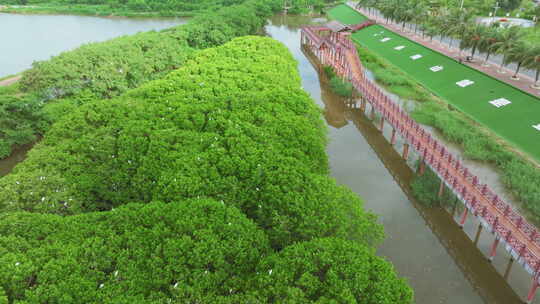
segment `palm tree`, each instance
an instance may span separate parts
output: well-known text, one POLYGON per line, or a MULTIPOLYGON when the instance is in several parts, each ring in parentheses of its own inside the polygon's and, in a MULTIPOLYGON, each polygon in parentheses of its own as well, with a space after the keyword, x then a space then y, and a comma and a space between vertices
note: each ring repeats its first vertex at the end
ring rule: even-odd
POLYGON ((498 29, 492 27, 489 27, 485 28, 485 34, 480 36, 480 39, 478 43, 478 50, 481 52, 486 53, 486 56, 484 62, 483 61, 483 66, 488 66, 488 61, 490 56, 493 51, 493 46, 500 38, 499 39, 500 34, 498 30, 498 29))
POLYGON ((534 56, 531 51, 532 49, 530 46, 521 41, 517 41, 513 46, 513 47, 507 50, 505 58, 507 64, 508 63, 513 62, 517 64, 516 70, 512 78, 514 79, 518 79, 518 74, 521 67, 524 63, 525 65, 534 58, 534 56))
POLYGON ((475 54, 478 49, 483 37, 487 37, 487 31, 488 31, 486 27, 480 24, 475 24, 477 25, 472 26, 465 32, 463 37, 460 43, 460 49, 462 50, 467 48, 471 48, 471 60, 474 59, 475 54))
POLYGON ((530 60, 524 63, 524 66, 532 70, 536 70, 535 81, 535 82, 532 87, 540 89, 540 46, 536 46, 530 50, 531 53, 530 60))
POLYGON ((499 71, 500 73, 504 73, 503 67, 507 62, 507 54, 524 35, 525 34, 518 26, 513 26, 503 31, 500 36, 500 40, 499 40, 492 45, 493 50, 503 56, 503 59, 500 66, 499 71))

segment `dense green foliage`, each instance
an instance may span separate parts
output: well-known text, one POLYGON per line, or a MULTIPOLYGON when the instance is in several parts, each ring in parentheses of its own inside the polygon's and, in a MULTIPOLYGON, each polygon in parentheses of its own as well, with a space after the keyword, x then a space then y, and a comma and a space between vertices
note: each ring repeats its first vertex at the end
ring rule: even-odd
MULTIPOLYGON (((199 1, 187 0, 173 0, 169 1, 151 0, 6 0, 3 4, 13 5, 3 9, 2 11, 20 13, 31 13, 46 14, 51 13, 74 14, 107 16, 111 15, 130 16, 194 16, 207 11, 215 11, 227 7, 244 3, 247 0, 203 0, 199 1)), ((288 7, 288 12, 294 14, 303 13, 307 13, 311 11, 321 12, 325 7, 337 3, 343 3, 343 0, 280 0, 279 5, 288 7)), ((273 0, 268 0, 267 2, 276 2, 273 0)))
POLYGON ((104 42, 89 44, 75 50, 66 52, 49 60, 35 63, 32 69, 25 71, 21 80, 22 91, 42 93, 47 99, 75 95, 86 89, 100 98, 107 98, 121 94, 128 89, 137 87, 150 80, 160 78, 168 72, 181 66, 191 52, 191 48, 200 49, 220 45, 236 37, 256 33, 276 8, 275 1, 250 0, 241 5, 225 8, 219 11, 201 15, 191 20, 188 24, 175 27, 159 32, 148 32, 114 39, 104 42))
POLYGON ((110 209, 128 202, 172 201, 185 198, 210 197, 234 204, 268 231, 274 247, 319 235, 359 236, 361 231, 375 231, 364 241, 370 243, 380 235, 376 227, 371 227, 355 195, 326 177, 327 165, 324 130, 319 111, 301 88, 294 60, 283 46, 262 38, 238 39, 222 47, 202 51, 182 68, 163 79, 137 89, 118 99, 88 103, 56 124, 24 163, 18 166, 14 172, 1 180, 0 208, 7 210, 21 210, 67 214, 110 209))
POLYGON ((0 113, 5 115, 0 116, 0 159, 11 153, 13 145, 30 143, 47 130, 49 125, 78 106, 96 98, 111 98, 151 80, 159 78, 182 65, 194 50, 220 45, 235 37, 257 33, 272 13, 280 8, 280 2, 276 0, 248 0, 242 4, 203 14, 191 20, 188 24, 157 32, 149 32, 113 39, 109 41, 89 44, 72 51, 65 52, 49 60, 35 63, 33 68, 24 72, 20 85, 9 89, 0 88, 0 113), (21 97, 22 93, 17 90, 20 86, 22 92, 30 96, 21 97), (69 98, 66 100, 58 100, 58 98, 69 98))
POLYGON ((411 289, 407 285, 404 280, 397 278, 391 265, 373 254, 373 250, 347 241, 329 238, 331 239, 319 239, 308 242, 299 243, 286 248, 277 254, 270 256, 261 262, 258 268, 257 288, 262 295, 272 303, 348 303, 381 304, 411 303, 413 297, 411 289))
MULTIPOLYGON (((243 3, 246 0, 175 0, 171 1, 149 0, 5 0, 2 4, 23 5, 31 5, 30 9, 35 8, 45 8, 52 12, 65 9, 68 12, 72 12, 106 14, 126 15, 126 13, 133 12, 141 13, 150 12, 154 13, 159 12, 160 15, 170 15, 174 16, 179 15, 183 16, 207 10, 216 10, 224 7, 243 3)), ((34 10, 38 12, 41 10, 34 10)))
POLYGON ((159 303, 172 302, 227 303, 276 303, 283 299, 291 303, 307 303, 313 300, 352 303, 411 303, 412 291, 396 275, 390 264, 374 256, 374 249, 369 247, 381 238, 382 232, 373 215, 362 210, 362 203, 352 191, 339 186, 329 177, 325 148, 325 130, 318 109, 302 88, 295 61, 284 46, 268 38, 243 37, 216 48, 199 51, 178 70, 112 100, 90 101, 75 108, 54 124, 43 140, 16 169, 14 173, 0 179, 0 278, 0 286, 11 302, 45 303, 159 303), (276 271, 276 277, 265 278, 262 273, 272 273, 268 267, 276 271), (311 290, 299 291, 310 282, 315 283, 311 290), (316 282, 314 274, 327 273, 316 282), (314 286, 324 287, 314 292, 314 286))
MULTIPOLYGON (((421 123, 435 127, 446 140, 458 144, 462 147, 464 156, 473 160, 484 161, 493 165, 499 170, 503 182, 508 190, 519 198, 525 208, 530 211, 536 223, 540 222, 540 175, 537 167, 507 146, 503 145, 499 140, 458 111, 450 109, 446 103, 434 96, 428 91, 403 72, 378 55, 362 47, 358 47, 358 51, 363 63, 374 73, 376 80, 384 86, 391 92, 399 96, 412 100, 421 101, 416 105, 412 114, 415 120, 421 123), (401 85, 392 85, 397 82, 401 85), (385 70, 392 73, 384 73, 385 70)), ((425 190, 426 193, 432 190, 425 190)))
POLYGON ((41 124, 43 120, 43 116, 40 110, 42 106, 42 102, 32 96, 18 96, 15 94, 16 90, 16 85, 9 87, 0 87, 0 159, 10 155, 12 146, 25 144, 36 140, 36 130, 40 130, 44 128, 41 124))
POLYGON ((167 204, 156 202, 147 205, 129 204, 110 212, 92 213, 69 217, 23 213, 0 214, 0 283, 11 302, 22 301, 26 303, 162 303, 166 299, 184 302, 217 303, 236 303, 237 291, 246 289, 247 275, 253 273, 261 257, 269 253, 268 241, 263 232, 234 207, 228 207, 212 200, 194 200, 167 204))

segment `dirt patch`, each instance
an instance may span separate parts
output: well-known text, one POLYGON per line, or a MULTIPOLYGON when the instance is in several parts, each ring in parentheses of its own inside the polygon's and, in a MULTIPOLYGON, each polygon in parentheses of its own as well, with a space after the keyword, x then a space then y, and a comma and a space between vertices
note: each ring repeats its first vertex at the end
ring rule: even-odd
MULTIPOLYGON (((20 80, 22 76, 15 76, 17 77, 10 78, 0 81, 0 86, 8 86, 20 80)), ((0 8, 1 10, 1 6, 0 8)))

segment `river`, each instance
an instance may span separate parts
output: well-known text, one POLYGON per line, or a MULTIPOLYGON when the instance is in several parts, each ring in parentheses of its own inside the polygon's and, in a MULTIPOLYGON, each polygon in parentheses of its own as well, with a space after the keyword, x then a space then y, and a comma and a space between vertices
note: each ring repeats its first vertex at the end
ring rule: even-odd
POLYGON ((132 34, 143 31, 158 30, 187 22, 187 18, 138 18, 104 17, 73 16, 57 15, 28 15, 0 13, 0 78, 9 75, 21 72, 31 67, 33 61, 45 60, 64 51, 70 50, 86 43, 101 41, 124 35, 132 34))
MULTIPOLYGON (((392 262, 400 275, 406 278, 415 291, 415 302, 421 304, 445 303, 452 304, 503 303, 516 303, 517 296, 500 277, 508 258, 500 251, 494 262, 496 269, 487 263, 483 254, 493 238, 487 232, 481 236, 478 250, 467 235, 460 230, 446 211, 435 208, 425 208, 416 204, 407 191, 406 185, 414 175, 380 133, 362 113, 347 106, 346 101, 331 92, 323 77, 311 63, 300 47, 299 26, 311 23, 314 18, 276 15, 265 28, 267 34, 285 44, 299 62, 299 69, 303 87, 323 110, 328 127, 329 144, 327 150, 333 177, 340 183, 350 188, 365 200, 365 207, 379 215, 380 222, 384 225, 387 237, 377 252, 392 262)), ((8 15, 21 19, 19 26, 32 23, 31 18, 50 18, 51 25, 42 25, 48 29, 69 27, 78 22, 89 27, 84 30, 67 28, 67 34, 79 33, 82 37, 87 30, 91 37, 80 38, 80 43, 106 39, 110 33, 116 31, 116 36, 144 30, 143 24, 151 29, 162 28, 184 22, 183 20, 131 19, 116 18, 112 19, 74 16, 34 16, 8 15), (112 27, 107 31, 105 23, 112 27)), ((19 68, 5 73, 5 56, 0 56, 0 76, 15 73, 28 66, 32 60, 42 59, 79 45, 65 43, 63 48, 46 45, 59 43, 39 38, 41 45, 30 43, 29 47, 19 51, 29 58, 25 64, 19 56, 19 68), (52 50, 46 57, 37 52, 31 57, 34 49, 45 48, 52 50)), ((516 264, 511 274, 511 285, 521 296, 527 292, 529 276, 516 264)), ((24 159, 29 146, 20 148, 9 158, 0 161, 0 176, 7 174, 15 164, 24 159)), ((470 236, 474 233, 477 223, 470 219, 464 230, 470 236)), ((0 13, 0 25, 4 22, 6 15, 0 13)), ((7 54, 2 46, 0 55, 7 54)), ((388 136, 388 129, 384 133, 388 136)))

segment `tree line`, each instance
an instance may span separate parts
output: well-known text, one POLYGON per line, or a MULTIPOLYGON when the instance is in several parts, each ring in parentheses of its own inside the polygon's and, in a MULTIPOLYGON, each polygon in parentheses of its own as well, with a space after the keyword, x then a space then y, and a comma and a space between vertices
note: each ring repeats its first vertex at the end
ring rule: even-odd
POLYGON ((269 38, 243 36, 221 46, 198 51, 178 69, 165 76, 110 100, 94 100, 81 105, 57 121, 43 139, 13 173, 0 179, 0 290, 10 302, 127 303, 199 302, 204 303, 300 303, 323 302, 362 303, 411 303, 412 291, 403 279, 398 278, 391 264, 376 256, 373 248, 382 238, 382 230, 374 215, 364 210, 358 196, 329 177, 326 153, 326 130, 318 109, 307 93, 302 90, 296 62, 285 46, 269 38))
POLYGON ((527 68, 536 72, 534 87, 540 87, 540 45, 537 40, 531 39, 526 31, 518 26, 508 27, 503 27, 496 23, 491 26, 487 26, 477 23, 475 19, 477 11, 470 8, 433 7, 421 0, 409 0, 405 1, 391 0, 378 1, 368 0, 361 0, 356 4, 360 7, 376 9, 386 18, 387 22, 393 22, 401 25, 402 30, 406 30, 408 24, 409 30, 419 34, 432 40, 438 36, 442 43, 444 38, 449 38, 449 47, 459 48, 460 54, 469 54, 471 60, 480 53, 485 54, 482 59, 485 65, 492 54, 500 54, 502 58, 500 69, 512 62, 517 66, 512 78, 517 78, 521 68, 527 68))

